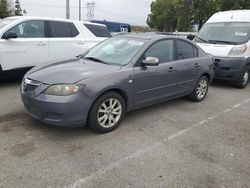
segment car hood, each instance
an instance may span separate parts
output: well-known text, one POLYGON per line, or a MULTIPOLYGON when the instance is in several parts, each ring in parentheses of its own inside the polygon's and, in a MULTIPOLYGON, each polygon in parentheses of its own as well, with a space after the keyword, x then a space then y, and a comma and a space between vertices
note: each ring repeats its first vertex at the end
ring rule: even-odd
POLYGON ((27 78, 44 83, 45 84, 50 84, 67 83, 72 84, 93 76, 100 74, 104 74, 110 72, 117 71, 122 68, 120 67, 122 66, 109 65, 92 61, 80 59, 73 59, 75 60, 71 60, 63 61, 59 62, 36 67, 30 70, 26 75, 27 78))
POLYGON ((216 44, 200 43, 196 43, 208 54, 210 54, 214 56, 225 57, 227 57, 230 52, 234 46, 232 45, 216 44))

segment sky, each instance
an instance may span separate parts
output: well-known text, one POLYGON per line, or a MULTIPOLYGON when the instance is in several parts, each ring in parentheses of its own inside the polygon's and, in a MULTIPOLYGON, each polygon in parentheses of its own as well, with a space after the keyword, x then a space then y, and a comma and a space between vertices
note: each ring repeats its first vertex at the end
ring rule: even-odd
MULTIPOLYGON (((103 20, 123 22, 129 23, 135 25, 146 26, 147 17, 150 12, 150 5, 153 0, 95 0, 96 5, 94 13, 94 19, 103 20)), ((27 12, 27 16, 41 16, 61 18, 66 18, 66 9, 65 11, 66 0, 20 0, 22 9, 25 9, 27 12)), ((70 19, 79 19, 78 11, 79 0, 70 0, 70 19)), ((82 0, 82 20, 86 20, 86 16, 87 12, 86 5, 87 1, 93 1, 91 0, 82 0)))

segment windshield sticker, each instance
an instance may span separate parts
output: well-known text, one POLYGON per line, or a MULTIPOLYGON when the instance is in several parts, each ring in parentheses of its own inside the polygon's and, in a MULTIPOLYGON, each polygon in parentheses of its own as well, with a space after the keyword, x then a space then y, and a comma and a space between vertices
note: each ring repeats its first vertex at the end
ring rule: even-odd
POLYGON ((237 32, 234 34, 237 36, 247 36, 248 34, 249 33, 237 32))
POLYGON ((140 41, 131 40, 127 42, 129 43, 128 44, 132 45, 136 45, 140 46, 144 44, 144 43, 140 41))

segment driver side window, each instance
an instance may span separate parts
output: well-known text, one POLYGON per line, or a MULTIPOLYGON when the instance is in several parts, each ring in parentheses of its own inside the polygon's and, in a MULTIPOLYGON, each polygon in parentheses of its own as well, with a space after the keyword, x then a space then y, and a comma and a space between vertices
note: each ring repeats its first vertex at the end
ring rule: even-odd
POLYGON ((17 34, 17 38, 43 38, 45 37, 44 26, 44 21, 38 20, 36 21, 27 21, 20 24, 16 26, 9 30, 9 32, 15 32, 17 34))
POLYGON ((146 52, 145 55, 145 57, 154 57, 159 59, 159 63, 164 63, 168 62, 173 61, 174 55, 173 46, 173 40, 163 40, 158 42, 157 42, 150 47, 146 52))

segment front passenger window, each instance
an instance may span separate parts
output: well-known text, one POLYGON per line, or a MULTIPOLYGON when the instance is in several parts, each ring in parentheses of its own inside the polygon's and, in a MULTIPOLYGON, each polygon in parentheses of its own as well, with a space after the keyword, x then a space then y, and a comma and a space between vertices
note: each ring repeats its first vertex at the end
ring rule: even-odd
POLYGON ((36 20, 38 21, 27 21, 20 24, 16 26, 9 30, 9 32, 15 32, 17 34, 17 38, 41 38, 45 37, 44 26, 44 22, 40 20, 36 20))
POLYGON ((173 40, 163 40, 154 44, 149 48, 145 54, 145 57, 155 57, 159 59, 159 63, 163 63, 173 61, 174 54, 173 51, 173 40))

